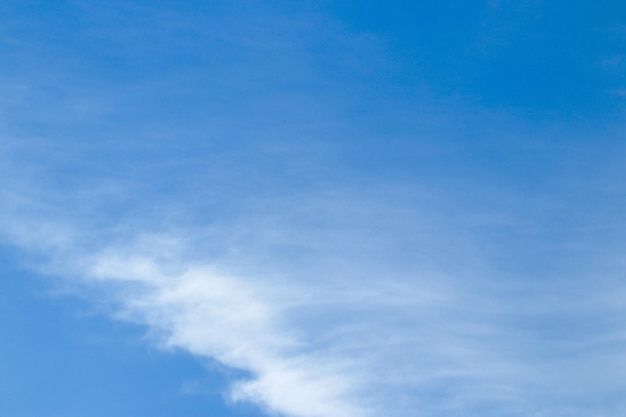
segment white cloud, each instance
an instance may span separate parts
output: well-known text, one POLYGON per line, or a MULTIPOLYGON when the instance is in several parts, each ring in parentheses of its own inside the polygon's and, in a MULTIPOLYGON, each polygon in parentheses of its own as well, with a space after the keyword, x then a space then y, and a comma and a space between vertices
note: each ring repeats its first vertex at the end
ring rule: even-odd
MULTIPOLYGON (((300 167, 299 151, 285 154, 279 162, 289 168, 265 174, 270 158, 258 166, 236 163, 232 169, 225 168, 241 155, 198 158, 211 169, 178 173, 177 182, 195 177, 194 187, 180 193, 136 192, 111 180, 98 187, 90 177, 80 191, 33 185, 46 173, 40 166, 32 174, 3 160, 5 173, 0 190, 0 229, 4 241, 24 249, 25 253, 42 255, 45 272, 90 289, 94 303, 114 299, 113 317, 142 324, 163 348, 180 349, 243 371, 244 377, 233 380, 228 396, 233 401, 251 401, 269 412, 294 417, 542 416, 585 417, 620 407, 610 395, 625 387, 620 378, 624 370, 621 265, 603 269, 603 285, 597 285, 593 244, 582 240, 568 242, 583 248, 579 253, 534 232, 562 227, 549 218, 550 204, 565 205, 558 197, 533 208, 523 195, 497 190, 488 194, 476 184, 421 186, 393 181, 360 180, 343 184, 330 175, 321 186, 276 185, 277 178, 300 167), (554 258, 565 266, 555 273, 548 270, 554 258), (188 211, 203 212, 200 216, 171 215, 188 211), (593 404, 600 397, 608 406, 593 404), (247 179, 263 177, 262 184, 247 179)), ((318 174, 315 157, 306 154, 313 177, 318 174)))
MULTIPOLYGON (((233 401, 251 401, 269 412, 292 417, 337 417, 462 415, 471 409, 486 416, 532 414, 542 407, 522 405, 546 385, 540 379, 555 381, 554 372, 537 353, 542 348, 534 333, 520 330, 514 323, 542 304, 506 294, 512 288, 495 280, 494 272, 476 262, 477 254, 459 233, 451 234, 437 216, 413 212, 397 198, 379 204, 353 195, 300 202, 292 208, 280 201, 272 203, 276 209, 260 213, 261 218, 239 218, 230 228, 154 233, 120 227, 116 237, 99 229, 81 228, 81 215, 73 226, 60 207, 39 211, 24 202, 16 189, 11 210, 5 209, 3 230, 14 244, 48 257, 47 272, 98 290, 99 296, 114 300, 114 317, 144 325, 162 348, 179 349, 239 370, 247 376, 233 380, 228 396, 233 401), (238 251, 203 252, 215 246, 208 239, 238 247, 238 251), (312 206, 319 215, 314 222, 302 208, 312 206), (423 251, 414 255, 414 262, 407 262, 406 248, 423 251), (428 256, 434 252, 447 255, 443 258, 428 256)), ((551 300, 543 302, 544 315, 556 306, 551 300)))
MULTIPOLYGON (((157 255, 145 255, 155 250, 135 246, 96 254, 81 262, 82 275, 87 279, 117 286, 121 318, 146 325, 160 336, 160 343, 168 347, 182 349, 200 357, 215 359, 227 366, 246 371, 249 377, 234 384, 230 397, 234 400, 249 400, 264 408, 290 416, 305 417, 365 416, 370 414, 357 400, 358 382, 345 373, 346 364, 339 358, 319 352, 305 353, 295 332, 284 323, 285 306, 279 300, 270 298, 276 292, 271 288, 260 288, 263 283, 246 280, 225 273, 213 267, 182 262, 178 259, 165 261, 157 255)), ((281 298, 288 301, 284 294, 287 289, 283 287, 281 298)))

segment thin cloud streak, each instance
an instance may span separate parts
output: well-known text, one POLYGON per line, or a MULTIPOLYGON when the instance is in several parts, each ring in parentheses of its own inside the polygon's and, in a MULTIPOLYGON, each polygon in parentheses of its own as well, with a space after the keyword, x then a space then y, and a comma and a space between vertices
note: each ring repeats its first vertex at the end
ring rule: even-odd
MULTIPOLYGON (((269 264, 235 268, 237 273, 228 272, 237 262, 236 258, 208 263, 185 253, 191 243, 176 235, 146 235, 133 239, 128 231, 121 243, 109 242, 85 245, 94 249, 83 250, 77 241, 52 239, 38 233, 40 226, 16 216, 11 220, 24 232, 19 239, 9 238, 27 250, 38 250, 32 243, 38 238, 39 250, 54 255, 47 272, 100 289, 102 296, 112 297, 115 305, 114 317, 146 326, 162 347, 180 349, 246 372, 248 377, 234 381, 228 398, 235 401, 250 401, 271 412, 297 417, 357 417, 373 415, 438 415, 446 410, 453 415, 472 405, 500 403, 497 409, 506 410, 523 400, 527 394, 520 386, 534 379, 532 368, 513 355, 506 340, 513 334, 497 321, 512 312, 491 293, 476 293, 477 278, 459 271, 455 277, 435 273, 437 265, 423 266, 422 271, 404 270, 404 277, 375 264, 381 260, 359 261, 355 257, 364 250, 338 252, 335 259, 319 259, 321 266, 301 274, 291 271, 282 276, 268 277, 269 264), (343 269, 333 261, 346 256, 351 269, 343 269), (446 405, 428 398, 432 389, 444 398, 446 405)), ((48 223, 62 230, 62 222, 48 219, 48 223)), ((314 245, 320 244, 311 231, 299 230, 310 235, 314 245)), ((377 239, 370 235, 368 245, 379 246, 377 239)), ((344 240, 329 249, 335 251, 348 242, 344 240)), ((287 235, 298 234, 284 225, 287 235)))
POLYGON ((541 268, 516 275, 491 261, 499 256, 520 262, 525 253, 510 255, 511 248, 494 249, 482 240, 494 227, 516 232, 516 222, 526 208, 500 213, 505 221, 495 224, 483 207, 463 206, 463 216, 447 207, 455 200, 440 200, 423 188, 424 196, 408 198, 401 184, 371 184, 366 191, 339 187, 321 194, 293 193, 288 198, 262 198, 253 211, 238 213, 230 223, 189 229, 127 223, 112 228, 88 221, 90 210, 107 199, 82 192, 51 195, 15 175, 5 175, 1 230, 5 241, 43 259, 39 264, 43 273, 60 277, 70 285, 87 286, 94 303, 113 299, 112 317, 144 325, 159 347, 182 350, 244 372, 244 377, 234 378, 227 396, 231 401, 249 401, 272 413, 295 417, 428 416, 463 416, 469 412, 487 416, 589 416, 595 405, 579 399, 578 391, 591 392, 596 399, 612 395, 604 388, 612 381, 619 381, 624 359, 617 349, 624 344, 620 319, 606 319, 624 310, 616 294, 622 286, 609 276, 618 276, 621 267, 606 268, 603 284, 594 288, 586 271, 568 270, 568 280, 540 280, 541 268), (84 198, 92 202, 78 208, 71 206, 84 198), (562 405, 578 400, 576 409, 564 409, 562 405))
MULTIPOLYGON (((234 381, 229 397, 236 401, 250 401, 269 411, 296 417, 318 417, 388 415, 396 414, 394 391, 431 383, 432 379, 461 378, 477 370, 463 369, 462 362, 472 361, 482 363, 479 347, 469 347, 462 338, 451 348, 453 334, 463 326, 456 317, 445 318, 449 304, 461 301, 435 279, 401 279, 391 276, 370 275, 376 263, 358 261, 353 257, 372 250, 379 244, 374 240, 355 247, 345 233, 354 233, 354 225, 334 224, 332 235, 337 240, 325 250, 340 251, 331 257, 315 249, 322 267, 310 268, 312 259, 290 265, 284 262, 274 268, 262 256, 259 263, 243 266, 236 255, 208 262, 185 252, 198 242, 185 240, 194 233, 154 235, 125 230, 117 240, 101 240, 97 228, 85 235, 86 229, 64 217, 64 206, 43 205, 49 209, 37 212, 34 191, 28 200, 19 195, 27 187, 15 187, 13 194, 6 196, 5 202, 14 201, 5 207, 3 233, 10 243, 49 259, 43 272, 61 277, 67 282, 101 289, 101 297, 113 298, 116 307, 112 314, 117 318, 145 325, 163 347, 180 349, 246 372, 250 377, 234 381), (309 265, 308 270, 298 274, 293 268, 309 265), (449 329, 432 328, 433 321, 439 323, 449 329), (350 264, 363 266, 356 269, 344 269, 350 264), (341 252, 339 248, 345 245, 349 250, 341 252), (281 272, 271 277, 273 270, 281 272)), ((307 234, 313 246, 323 245, 328 237, 294 225, 284 224, 280 242, 307 234)), ((323 212, 334 218, 336 207, 359 206, 353 202, 339 205, 335 202, 323 212)), ((251 251, 270 242, 263 243, 263 229, 258 229, 261 238, 246 249, 251 251)), ((279 227, 273 218, 267 225, 279 227)), ((225 236, 212 236, 219 241, 225 236)))
POLYGON ((249 282, 241 282, 236 278, 202 266, 170 265, 169 269, 182 270, 178 272, 171 272, 150 258, 136 258, 131 255, 108 254, 96 258, 86 274, 88 278, 106 282, 113 281, 121 283, 124 288, 138 284, 138 290, 123 294, 121 304, 123 318, 146 325, 163 336, 165 346, 183 349, 197 356, 215 359, 227 366, 250 372, 250 380, 238 381, 231 394, 231 399, 252 401, 265 408, 289 415, 307 417, 364 416, 369 414, 353 403, 350 393, 354 381, 348 381, 331 361, 297 354, 296 339, 280 328, 280 305, 265 301, 249 282))

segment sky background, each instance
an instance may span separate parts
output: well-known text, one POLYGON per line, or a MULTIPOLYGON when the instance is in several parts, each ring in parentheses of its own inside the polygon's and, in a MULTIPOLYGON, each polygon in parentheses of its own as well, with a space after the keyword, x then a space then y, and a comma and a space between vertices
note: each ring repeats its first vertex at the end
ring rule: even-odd
POLYGON ((615 1, 239 1, 4 1, 0 8, 0 416, 19 417, 265 417, 612 417, 626 414, 626 215, 626 124, 626 3, 615 1))

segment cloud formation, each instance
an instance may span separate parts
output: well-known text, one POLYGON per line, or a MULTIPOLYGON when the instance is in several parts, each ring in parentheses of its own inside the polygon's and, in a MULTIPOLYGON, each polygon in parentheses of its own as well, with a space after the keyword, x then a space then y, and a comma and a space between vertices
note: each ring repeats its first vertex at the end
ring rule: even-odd
POLYGON ((621 302, 615 295, 623 287, 613 280, 620 267, 606 267, 602 284, 593 286, 586 270, 566 268, 568 280, 559 272, 549 276, 550 261, 559 260, 575 249, 592 261, 588 247, 561 247, 557 253, 544 246, 549 259, 538 257, 526 245, 507 238, 510 246, 495 249, 485 238, 496 239, 494 228, 522 236, 527 224, 518 219, 532 211, 527 207, 487 215, 484 207, 467 205, 456 216, 452 202, 431 194, 426 188, 408 198, 405 185, 382 182, 360 190, 335 188, 314 193, 297 193, 258 200, 254 211, 240 212, 227 222, 196 224, 194 228, 175 227, 169 222, 142 221, 108 222, 89 217, 92 207, 111 201, 111 187, 62 193, 43 191, 16 167, 3 187, 2 232, 5 242, 20 248, 43 273, 61 278, 64 283, 89 289, 84 294, 96 304, 105 302, 112 317, 143 325, 159 347, 187 351, 202 360, 216 361, 238 371, 226 395, 232 401, 250 401, 268 412, 292 417, 461 416, 474 413, 486 416, 588 416, 597 408, 592 401, 579 400, 576 408, 563 407, 587 391, 592 398, 610 398, 609 381, 618 381, 623 357, 616 349, 624 343, 620 328, 621 302), (523 255, 544 263, 523 272, 523 255), (511 270, 497 258, 518 263, 511 270))
POLYGON ((161 335, 166 346, 183 349, 197 356, 214 359, 229 367, 246 371, 250 376, 237 382, 231 393, 231 399, 252 401, 267 409, 289 415, 306 417, 363 416, 367 415, 363 408, 355 403, 351 395, 356 388, 353 381, 344 376, 334 358, 314 357, 299 350, 297 338, 281 325, 283 310, 280 304, 267 299, 272 289, 258 289, 252 284, 204 265, 188 265, 162 261, 156 258, 125 251, 117 251, 95 256, 85 273, 87 278, 122 285, 120 298, 121 312, 124 318, 146 325, 161 335))

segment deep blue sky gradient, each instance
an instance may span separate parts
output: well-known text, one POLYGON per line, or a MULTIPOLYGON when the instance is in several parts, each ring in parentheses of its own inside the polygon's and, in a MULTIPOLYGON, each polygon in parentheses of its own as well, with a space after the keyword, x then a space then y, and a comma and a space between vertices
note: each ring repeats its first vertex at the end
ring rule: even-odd
MULTIPOLYGON (((465 411, 486 416, 575 416, 618 415, 626 406, 622 398, 626 382, 611 373, 621 361, 623 312, 612 304, 604 310, 589 306, 612 292, 619 294, 626 223, 624 219, 626 60, 626 3, 615 1, 267 1, 6 1, 0 4, 0 161, 3 170, 2 239, 0 258, 0 415, 19 417, 228 416, 255 417, 263 414, 253 404, 230 404, 222 397, 234 372, 178 352, 163 352, 145 335, 150 329, 109 318, 99 292, 84 297, 71 294, 44 265, 56 261, 56 249, 22 242, 4 230, 26 218, 61 219, 91 237, 80 240, 81 253, 125 243, 136 230, 198 231, 191 258, 265 267, 263 273, 290 274, 302 281, 340 267, 367 283, 365 269, 397 276, 417 276, 423 264, 444 274, 479 275, 458 281, 511 308, 493 320, 516 336, 493 344, 528 366, 568 356, 583 375, 597 359, 602 377, 591 392, 580 382, 548 394, 531 388, 523 409, 501 406, 500 400, 478 402, 465 411), (582 347, 586 333, 593 342, 582 347)), ((442 381, 407 395, 434 399, 425 402, 427 416, 452 415, 431 404, 447 403, 460 387, 442 381)), ((472 308, 484 298, 466 300, 472 308)))

